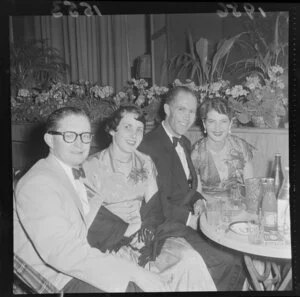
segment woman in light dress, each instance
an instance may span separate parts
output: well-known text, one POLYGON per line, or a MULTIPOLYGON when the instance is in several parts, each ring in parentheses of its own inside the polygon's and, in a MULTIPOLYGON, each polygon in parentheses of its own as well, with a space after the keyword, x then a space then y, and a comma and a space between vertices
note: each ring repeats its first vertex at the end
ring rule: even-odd
POLYGON ((192 155, 192 160, 198 176, 199 182, 198 190, 203 193, 216 192, 225 192, 230 189, 233 185, 244 185, 245 179, 253 177, 253 167, 251 161, 253 157, 254 146, 238 136, 231 134, 232 119, 233 115, 226 99, 216 98, 207 99, 200 105, 200 115, 202 120, 204 131, 204 137, 194 144, 192 155))
MULTIPOLYGON (((205 137, 196 142, 193 147, 192 156, 192 160, 198 176, 198 191, 204 194, 214 194, 219 195, 223 193, 228 194, 235 184, 239 190, 245 194, 244 187, 245 179, 253 177, 253 167, 251 162, 253 158, 253 154, 256 149, 255 147, 240 137, 231 134, 231 130, 233 114, 228 104, 228 100, 220 98, 207 99, 200 105, 200 115, 202 120, 205 137)), ((255 259, 253 262, 257 270, 262 274, 265 268, 263 262, 255 259)), ((204 208, 200 205, 195 205, 195 210, 199 212, 204 208)), ((246 279, 243 290, 248 290, 250 286, 246 279)))
MULTIPOLYGON (((151 248, 156 236, 156 227, 164 221, 159 215, 162 210, 158 207, 159 197, 156 180, 157 174, 155 166, 150 157, 138 151, 137 148, 142 140, 144 132, 144 120, 141 112, 135 105, 122 106, 116 111, 108 122, 106 128, 107 132, 112 136, 112 142, 108 148, 89 157, 84 166, 86 175, 103 196, 104 200, 102 206, 112 214, 115 223, 118 218, 120 221, 108 236, 107 229, 102 234, 98 232, 103 225, 103 221, 95 228, 91 227, 90 242, 96 242, 105 232, 107 239, 105 246, 101 243, 98 247, 140 264, 151 271, 156 272, 162 277, 169 286, 170 291, 216 291, 215 285, 201 256, 181 237, 169 237, 165 240, 160 252, 156 258, 146 257, 143 262, 140 257, 147 247, 152 255, 151 248)), ((110 220, 107 226, 111 226, 110 220)))

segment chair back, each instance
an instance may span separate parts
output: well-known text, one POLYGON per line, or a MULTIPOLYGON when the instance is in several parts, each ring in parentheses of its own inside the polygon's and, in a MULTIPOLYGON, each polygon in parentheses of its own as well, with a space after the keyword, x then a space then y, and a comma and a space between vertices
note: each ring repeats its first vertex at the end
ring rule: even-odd
POLYGON ((58 289, 45 278, 31 266, 26 263, 21 257, 14 253, 14 293, 36 293, 40 294, 53 293, 62 293, 58 289))

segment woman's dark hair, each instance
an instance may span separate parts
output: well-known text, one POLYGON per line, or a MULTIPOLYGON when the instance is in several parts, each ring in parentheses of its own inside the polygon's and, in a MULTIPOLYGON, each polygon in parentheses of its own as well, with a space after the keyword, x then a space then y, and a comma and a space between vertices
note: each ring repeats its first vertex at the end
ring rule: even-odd
POLYGON ((181 92, 189 93, 189 94, 193 95, 196 99, 197 101, 197 97, 196 95, 189 87, 185 86, 177 86, 170 88, 166 95, 165 96, 165 103, 170 105, 176 98, 177 95, 181 92))
POLYGON ((61 108, 56 110, 49 115, 46 121, 45 126, 45 132, 47 132, 53 130, 55 131, 57 129, 58 123, 61 120, 68 116, 73 115, 78 115, 86 117, 90 123, 90 119, 86 112, 82 109, 77 107, 63 107, 61 108))
POLYGON ((137 115, 137 116, 136 120, 142 122, 145 126, 145 118, 143 114, 143 112, 138 106, 130 104, 126 105, 121 105, 111 116, 106 123, 105 130, 108 134, 111 131, 117 131, 117 128, 120 122, 126 113, 132 113, 137 115))
POLYGON ((214 110, 217 112, 221 114, 227 115, 230 121, 233 117, 233 112, 229 105, 228 101, 229 100, 217 97, 216 97, 212 98, 206 98, 200 106, 199 110, 200 118, 204 121, 207 117, 208 112, 212 111, 210 110, 214 110))

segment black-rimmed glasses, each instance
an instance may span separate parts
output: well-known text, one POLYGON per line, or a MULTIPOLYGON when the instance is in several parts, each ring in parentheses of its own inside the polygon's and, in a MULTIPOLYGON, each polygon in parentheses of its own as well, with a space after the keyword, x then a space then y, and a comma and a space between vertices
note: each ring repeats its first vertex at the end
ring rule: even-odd
POLYGON ((91 142, 93 137, 93 133, 88 132, 84 132, 79 134, 75 132, 71 131, 60 132, 58 131, 49 131, 46 133, 53 135, 61 135, 63 136, 63 140, 67 143, 71 143, 75 142, 78 136, 80 136, 81 142, 87 144, 91 142))

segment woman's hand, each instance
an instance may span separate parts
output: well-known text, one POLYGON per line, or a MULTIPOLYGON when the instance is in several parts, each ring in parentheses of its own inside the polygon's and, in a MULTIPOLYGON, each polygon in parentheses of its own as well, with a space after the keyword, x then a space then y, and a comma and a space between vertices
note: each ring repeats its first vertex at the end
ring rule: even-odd
POLYGON ((145 243, 146 246, 151 242, 154 237, 154 230, 152 230, 149 228, 144 228, 139 231, 138 238, 139 242, 141 242, 145 243))

